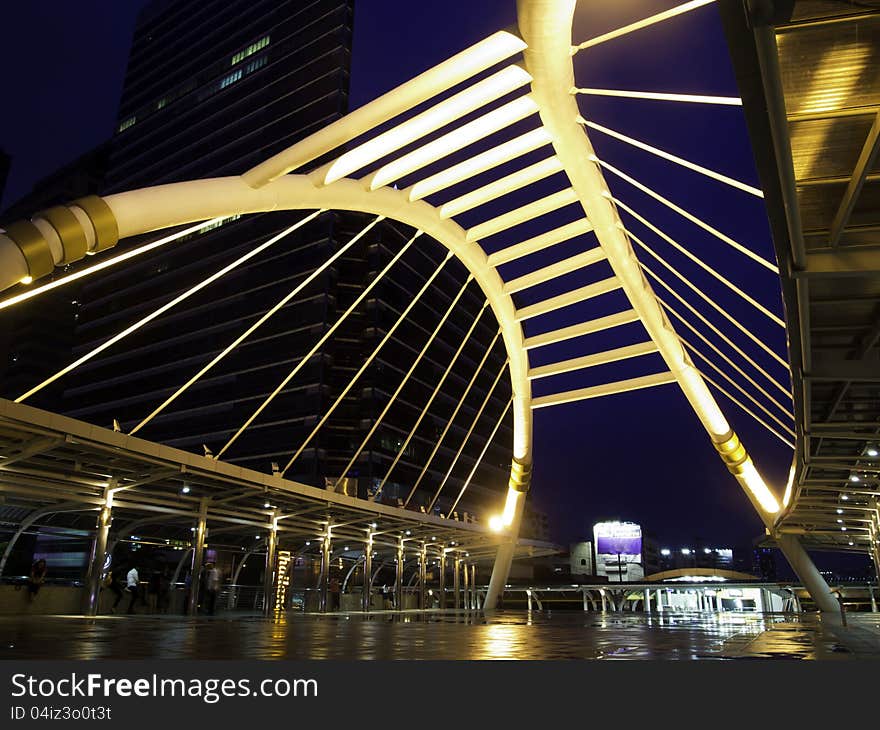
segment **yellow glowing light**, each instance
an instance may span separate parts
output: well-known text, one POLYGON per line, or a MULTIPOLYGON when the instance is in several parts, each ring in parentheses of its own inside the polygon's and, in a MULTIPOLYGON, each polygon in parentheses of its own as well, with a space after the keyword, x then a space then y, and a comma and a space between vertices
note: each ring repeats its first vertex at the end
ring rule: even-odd
POLYGON ((495 515, 490 518, 489 522, 489 526, 492 531, 497 532, 501 532, 504 527, 504 523, 502 517, 498 515, 495 515))
POLYGON ((28 285, 32 283, 33 281, 33 277, 29 275, 25 275, 20 281, 20 283, 24 285, 28 285))
POLYGON ((369 189, 373 190, 389 184, 429 164, 538 112, 538 105, 527 95, 512 101, 428 143, 380 168, 369 181, 369 189))
POLYGON ((414 184, 410 191, 409 197, 410 201, 420 200, 427 196, 440 191, 495 167, 500 164, 514 159, 551 143, 553 138, 546 129, 540 127, 437 173, 414 184))
POLYGON ((509 487, 503 512, 501 518, 504 526, 509 527, 513 523, 515 515, 517 504, 523 494, 509 487))
POLYGON ((532 77, 520 67, 513 65, 500 71, 408 120, 345 153, 328 166, 322 183, 329 184, 407 145, 497 99, 529 83, 532 77))
POLYGON ((763 510, 771 515, 776 514, 780 508, 778 501, 769 489, 763 479, 757 471, 750 457, 742 466, 741 478, 746 487, 758 502, 763 510))

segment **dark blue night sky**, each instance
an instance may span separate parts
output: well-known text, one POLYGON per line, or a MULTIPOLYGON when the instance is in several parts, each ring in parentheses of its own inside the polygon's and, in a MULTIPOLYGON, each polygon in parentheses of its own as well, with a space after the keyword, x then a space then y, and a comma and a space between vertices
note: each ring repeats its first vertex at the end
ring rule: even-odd
MULTIPOLYGON (((630 519, 672 546, 702 541, 719 545, 748 544, 763 528, 737 484, 728 474, 677 386, 668 386, 538 411, 535 422, 535 465, 532 499, 550 514, 553 537, 561 541, 589 537, 593 521, 600 518, 630 519)), ((86 0, 78 3, 4 3, 0 5, 5 109, 0 118, 0 145, 15 157, 4 205, 26 192, 35 181, 107 138, 113 130, 131 33, 141 0, 86 0), (28 28, 39 28, 40 53, 28 28)), ((357 0, 351 104, 358 106, 494 31, 515 24, 515 0, 464 2, 457 0, 357 0)), ((710 6, 655 28, 581 52, 575 57, 577 85, 601 87, 738 96, 717 11, 710 6)), ((739 108, 581 97, 582 116, 749 183, 758 184, 742 116, 739 108)), ((765 257, 773 253, 762 201, 591 132, 599 156, 646 183, 765 257)), ((775 277, 616 178, 607 175, 612 192, 781 315, 779 288, 775 277)), ((741 304, 624 214, 633 231, 692 277, 695 282, 784 357, 784 334, 763 316, 741 304)), ((720 395, 723 410, 752 453, 757 465, 781 496, 792 452, 720 395)), ((582 2, 576 21, 576 42, 674 5, 670 1, 617 0, 609 2, 582 2)), ((736 341, 784 383, 785 372, 746 340, 736 335, 736 341)), ((634 376, 621 365, 617 378, 634 376)))

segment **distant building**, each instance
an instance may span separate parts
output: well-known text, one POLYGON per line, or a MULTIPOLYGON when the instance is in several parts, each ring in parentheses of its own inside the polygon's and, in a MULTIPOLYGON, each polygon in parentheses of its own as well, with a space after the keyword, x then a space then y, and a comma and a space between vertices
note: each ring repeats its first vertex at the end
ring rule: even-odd
POLYGON ((587 575, 591 576, 594 574, 593 555, 593 546, 591 542, 585 541, 570 544, 569 553, 569 567, 571 576, 580 575, 587 575))
POLYGON ((687 568, 719 569, 734 570, 733 556, 734 552, 732 548, 724 548, 701 546, 696 547, 689 546, 673 548, 661 548, 659 556, 660 571, 687 568))
POLYGON ((594 524, 593 530, 595 558, 595 575, 606 578, 610 582, 630 582, 642 580, 645 575, 644 563, 642 549, 643 544, 641 526, 631 522, 607 521, 594 524))

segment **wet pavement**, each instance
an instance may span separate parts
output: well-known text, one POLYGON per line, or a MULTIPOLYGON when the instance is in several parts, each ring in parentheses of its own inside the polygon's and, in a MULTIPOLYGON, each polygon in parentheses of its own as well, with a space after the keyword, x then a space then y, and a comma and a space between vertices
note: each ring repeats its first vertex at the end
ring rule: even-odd
POLYGON ((0 659, 325 659, 802 659, 845 660, 863 657, 880 658, 880 614, 852 614, 845 629, 833 620, 813 614, 699 613, 586 613, 574 611, 523 612, 499 611, 489 614, 458 612, 380 612, 365 616, 361 614, 293 614, 274 620, 238 614, 192 618, 180 616, 0 616, 0 659))

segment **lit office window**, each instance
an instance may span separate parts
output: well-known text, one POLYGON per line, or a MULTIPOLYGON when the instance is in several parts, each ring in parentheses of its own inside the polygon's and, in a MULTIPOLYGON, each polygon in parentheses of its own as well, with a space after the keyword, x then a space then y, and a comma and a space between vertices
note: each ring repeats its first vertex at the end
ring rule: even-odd
POLYGON ((234 72, 228 75, 221 80, 219 84, 219 89, 223 89, 227 87, 241 79, 243 75, 243 71, 239 69, 234 72))
POLYGON ((118 132, 121 132, 129 128, 135 124, 137 120, 135 116, 133 116, 128 118, 121 122, 118 128, 118 132))
POLYGON ((233 55, 231 59, 231 65, 235 65, 245 59, 261 50, 270 44, 270 36, 266 35, 243 50, 233 55))
POLYGON ((245 68, 245 73, 249 74, 263 67, 267 64, 267 59, 266 55, 262 55, 248 63, 245 68))

